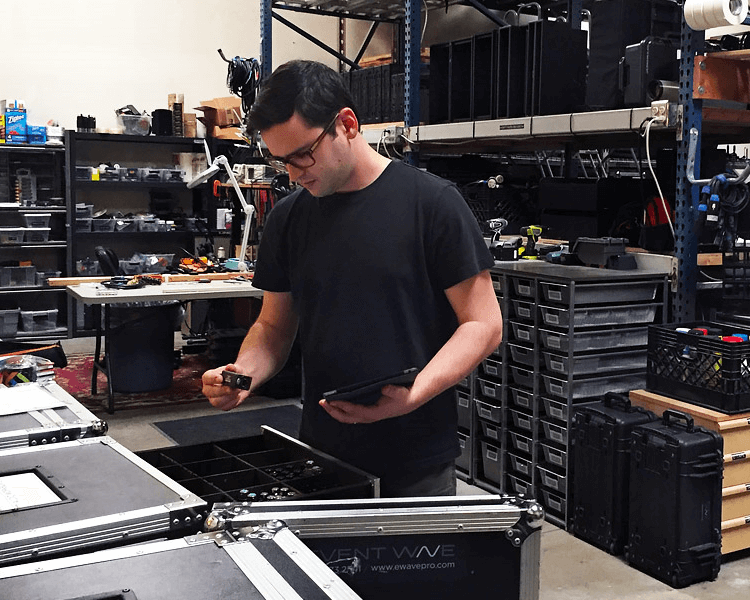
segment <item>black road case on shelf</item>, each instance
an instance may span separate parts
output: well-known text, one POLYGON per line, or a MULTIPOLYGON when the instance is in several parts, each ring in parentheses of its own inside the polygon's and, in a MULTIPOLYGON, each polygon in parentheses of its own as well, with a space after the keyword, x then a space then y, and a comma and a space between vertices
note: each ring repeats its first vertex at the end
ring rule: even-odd
POLYGON ((692 417, 677 411, 665 410, 661 420, 635 427, 632 433, 630 483, 629 540, 625 550, 625 558, 629 564, 675 587, 683 587, 696 582, 716 579, 721 561, 721 507, 722 497, 723 441, 720 434, 694 425, 692 417))
POLYGON ((102 436, 41 446, 0 450, 0 566, 72 553, 96 550, 110 545, 132 543, 164 536, 175 537, 198 532, 207 513, 207 503, 147 463, 108 436, 102 436))
POLYGON ((571 521, 569 525, 574 535, 615 555, 621 554, 627 542, 630 462, 630 450, 633 427, 657 420, 655 414, 641 407, 632 407, 626 395, 607 393, 601 403, 589 404, 575 409, 572 417, 570 442, 573 469, 571 521))
POLYGON ((543 509, 536 501, 510 496, 483 495, 479 496, 321 501, 237 504, 231 503, 215 505, 206 522, 206 530, 225 530, 240 538, 253 534, 269 520, 278 520, 299 536, 304 543, 365 600, 391 600, 482 598, 491 590, 490 597, 505 600, 536 600, 539 593, 540 543, 543 509))
POLYGON ((41 445, 102 435, 108 430, 106 422, 98 418, 52 380, 43 384, 35 382, 21 384, 8 388, 0 387, 0 449, 41 445))
POLYGON ((329 569, 290 531, 277 523, 272 523, 237 542, 228 533, 204 534, 179 539, 158 541, 126 547, 113 548, 78 556, 53 559, 31 564, 0 568, 0 598, 30 600, 213 600, 355 600, 359 598, 346 584, 329 569))
POLYGON ((209 503, 294 499, 370 498, 380 496, 379 479, 338 459, 317 450, 292 437, 266 426, 262 426, 260 435, 186 446, 175 446, 140 452, 138 456, 209 503))

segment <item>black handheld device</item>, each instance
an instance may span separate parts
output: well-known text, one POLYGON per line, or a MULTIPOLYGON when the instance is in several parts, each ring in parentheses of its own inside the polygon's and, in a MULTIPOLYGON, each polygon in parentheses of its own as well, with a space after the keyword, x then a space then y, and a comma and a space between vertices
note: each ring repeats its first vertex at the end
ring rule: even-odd
POLYGON ((252 381, 252 377, 229 371, 222 371, 222 384, 234 389, 249 390, 252 381))
POLYGON ((322 397, 327 400, 340 400, 362 404, 374 404, 379 399, 381 395, 380 391, 383 386, 391 384, 394 385, 407 386, 413 384, 420 370, 415 367, 411 367, 390 375, 356 383, 325 392, 322 397))

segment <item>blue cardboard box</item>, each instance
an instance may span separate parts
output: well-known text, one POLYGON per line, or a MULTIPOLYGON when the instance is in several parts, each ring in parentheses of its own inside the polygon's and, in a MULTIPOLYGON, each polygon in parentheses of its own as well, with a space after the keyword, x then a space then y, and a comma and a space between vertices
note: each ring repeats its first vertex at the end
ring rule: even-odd
POLYGON ((27 122, 27 115, 25 110, 14 110, 8 109, 5 114, 6 120, 6 139, 7 143, 25 143, 28 141, 27 122))
POLYGON ((28 142, 31 144, 37 144, 42 145, 46 144, 47 138, 47 131, 46 126, 34 125, 27 125, 27 130, 28 142))

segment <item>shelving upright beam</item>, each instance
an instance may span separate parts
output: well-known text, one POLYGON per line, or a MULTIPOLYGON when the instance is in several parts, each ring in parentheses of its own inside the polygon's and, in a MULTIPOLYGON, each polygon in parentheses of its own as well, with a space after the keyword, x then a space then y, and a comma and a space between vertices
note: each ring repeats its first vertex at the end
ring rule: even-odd
MULTIPOLYGON (((697 221, 697 208, 699 200, 699 186, 690 184, 687 175, 687 164, 689 140, 689 132, 694 126, 700 134, 702 127, 702 101, 693 97, 694 69, 694 56, 703 52, 705 36, 703 32, 690 29, 683 18, 681 28, 681 43, 679 100, 683 107, 683 118, 682 131, 677 141, 675 212, 675 256, 678 262, 678 271, 676 277, 676 288, 673 296, 672 309, 673 320, 677 322, 693 321, 695 317, 698 270, 697 261, 698 233, 696 229, 697 221)), ((694 179, 700 178, 700 136, 699 134, 696 154, 694 179)))

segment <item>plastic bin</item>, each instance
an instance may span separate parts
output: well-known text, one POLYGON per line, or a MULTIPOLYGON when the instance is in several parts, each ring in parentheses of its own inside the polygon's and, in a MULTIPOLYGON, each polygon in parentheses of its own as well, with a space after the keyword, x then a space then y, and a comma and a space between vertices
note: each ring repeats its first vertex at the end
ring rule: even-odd
POLYGON ((576 306, 585 304, 651 301, 655 299, 658 283, 654 281, 617 281, 617 282, 597 284, 578 284, 574 287, 568 284, 562 284, 550 282, 540 282, 543 297, 547 301, 568 304, 573 301, 576 306))
POLYGON ((174 254, 144 254, 142 259, 143 265, 143 273, 164 273, 170 268, 174 260, 174 254))
POLYGON ((500 400, 502 391, 502 385, 499 383, 478 377, 476 380, 478 386, 481 394, 485 397, 500 400))
POLYGON ((119 259, 119 267, 123 274, 128 275, 132 275, 139 274, 143 272, 143 268, 142 261, 138 260, 127 260, 119 259))
POLYGON ((75 232, 92 232, 92 223, 93 219, 89 217, 83 218, 76 218, 75 223, 75 232))
POLYGON ((644 305, 586 307, 582 308, 566 309, 541 305, 539 306, 544 324, 550 326, 568 327, 571 323, 575 327, 598 327, 645 323, 653 323, 659 304, 642 304, 644 305))
POLYGON ((695 404, 731 414, 750 410, 750 342, 735 343, 723 340, 718 336, 727 336, 738 333, 750 334, 750 330, 734 325, 709 322, 694 322, 682 324, 654 325, 649 327, 649 336, 646 383, 647 389, 695 404), (708 328, 712 335, 704 336, 678 332, 677 327, 689 329, 708 328))
POLYGON ((76 272, 78 275, 89 276, 101 275, 101 269, 98 260, 94 260, 87 258, 88 259, 76 260, 76 272))
POLYGON ((547 349, 567 352, 572 349, 573 353, 600 350, 613 350, 621 348, 628 348, 645 347, 648 342, 648 326, 640 326, 640 327, 613 329, 605 331, 584 331, 576 332, 572 337, 565 333, 542 329, 538 331, 543 346, 547 349))
POLYGON ((510 321, 511 328, 513 333, 513 339, 517 341, 532 344, 536 341, 536 331, 533 325, 521 323, 514 321, 510 321))
POLYGON ((498 360, 488 358, 482 361, 482 369, 484 374, 488 376, 495 377, 502 377, 502 362, 498 360))
POLYGON ((515 318, 529 320, 533 320, 535 315, 535 305, 532 303, 520 300, 514 299, 510 302, 513 308, 513 314, 515 318))
POLYGON ((512 449, 531 455, 533 447, 533 439, 516 431, 508 431, 509 437, 512 449))
POLYGON ((16 227, 0 227, 0 244, 14 244, 23 242, 24 236, 24 228, 16 227))
POLYGON ((115 220, 115 232, 133 232, 137 231, 137 224, 135 220, 131 218, 119 218, 115 220))
POLYGON ((49 227, 50 217, 51 219, 51 213, 22 213, 23 218, 25 227, 30 228, 45 228, 49 227))
POLYGON ((499 447, 484 441, 481 442, 482 452, 482 460, 484 479, 498 484, 502 483, 501 455, 499 447))
POLYGON ((139 135, 144 136, 149 134, 151 130, 151 117, 148 115, 129 115, 121 114, 117 116, 123 128, 123 133, 129 135, 139 135))
POLYGON ((567 466, 567 451, 549 445, 542 442, 539 446, 541 448, 544 459, 549 464, 565 469, 567 466))
POLYGON ((16 337, 18 330, 20 309, 7 309, 5 310, 0 310, 0 337, 16 337))
POLYGON ((49 286, 48 279, 60 277, 62 271, 37 271, 36 276, 36 284, 44 287, 49 286))
POLYGON ((488 439, 496 441, 499 444, 501 440, 502 431, 502 427, 495 423, 490 422, 482 420, 480 422, 482 428, 483 436, 488 439))
POLYGON ((512 453, 508 453, 509 465, 511 470, 515 473, 531 478, 533 475, 533 470, 532 461, 512 453))
POLYGON ((458 431, 458 439, 461 452, 460 456, 456 460, 456 467, 466 472, 470 472, 471 460, 471 436, 458 431))
POLYGON ((32 266, 9 266, 7 267, 0 267, 0 287, 31 287, 36 286, 36 267, 32 266))
POLYGON ((512 402, 514 406, 530 411, 533 411, 533 399, 534 397, 533 392, 527 390, 523 390, 511 387, 510 389, 512 402))
POLYGON ((20 311, 21 322, 23 331, 30 332, 50 331, 57 328, 57 323, 58 309, 48 309, 50 310, 20 311))
POLYGON ((553 396, 571 399, 576 399, 600 397, 608 391, 617 392, 625 392, 644 387, 646 383, 646 373, 625 373, 623 374, 610 374, 594 378, 586 378, 574 380, 564 380, 545 374, 541 374, 546 392, 553 396))
POLYGON ((501 406, 493 404, 475 398, 475 402, 478 416, 482 419, 498 424, 502 423, 502 410, 501 406))
POLYGON ((111 218, 92 218, 91 221, 91 231, 96 232, 113 232, 115 228, 115 220, 111 218))
POLYGON ((567 476, 550 468, 546 468, 541 466, 537 467, 542 486, 557 491, 564 495, 566 492, 567 476))
POLYGON ((44 243, 48 242, 51 228, 47 227, 41 227, 39 228, 26 228, 24 232, 24 241, 28 243, 44 243))
POLYGON ((76 203, 76 219, 88 218, 92 218, 93 214, 94 204, 76 203))
POLYGON ((601 353, 596 355, 581 355, 570 357, 566 355, 560 355, 547 351, 542 352, 547 370, 553 372, 570 376, 589 375, 619 371, 642 369, 646 369, 646 352, 642 349, 620 352, 601 353))
POLYGON ((534 419, 532 416, 520 411, 509 409, 508 412, 516 429, 526 432, 533 432, 533 427, 534 419))
POLYGON ((456 393, 458 420, 458 426, 469 430, 471 426, 471 401, 469 393, 457 390, 456 393))
POLYGON ((527 366, 533 366, 534 362, 534 354, 533 349, 522 346, 518 346, 514 344, 508 344, 512 359, 516 363, 527 366))

